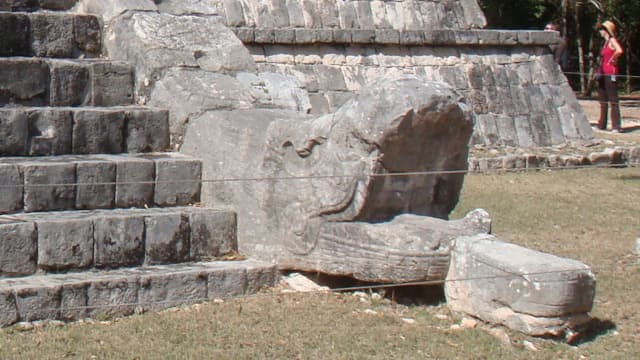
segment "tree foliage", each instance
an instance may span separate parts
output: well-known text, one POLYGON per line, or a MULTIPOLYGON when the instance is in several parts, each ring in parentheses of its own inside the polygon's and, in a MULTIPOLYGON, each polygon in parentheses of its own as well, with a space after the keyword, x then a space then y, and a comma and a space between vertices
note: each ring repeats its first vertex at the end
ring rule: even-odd
MULTIPOLYGON (((560 24, 569 45, 571 62, 569 72, 574 73, 578 72, 583 73, 582 77, 573 76, 569 78, 575 87, 580 87, 582 91, 590 91, 587 85, 588 73, 597 61, 599 51, 602 41, 597 34, 596 27, 597 23, 608 19, 614 21, 618 25, 617 37, 627 52, 619 64, 624 75, 640 76, 640 16, 640 0, 514 0, 510 1, 498 0, 478 0, 486 16, 489 28, 512 29, 542 29, 546 23, 553 22, 560 24)), ((626 83, 627 90, 631 90, 640 86, 640 79, 628 76, 626 83)))

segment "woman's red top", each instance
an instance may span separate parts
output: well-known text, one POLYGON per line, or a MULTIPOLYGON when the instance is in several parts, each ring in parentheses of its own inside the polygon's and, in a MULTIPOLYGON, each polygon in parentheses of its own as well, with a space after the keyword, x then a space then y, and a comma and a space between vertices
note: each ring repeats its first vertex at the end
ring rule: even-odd
POLYGON ((618 75, 618 68, 613 60, 613 56, 615 52, 615 50, 611 48, 610 43, 610 39, 605 42, 600 54, 601 58, 600 69, 600 73, 606 75, 618 75))

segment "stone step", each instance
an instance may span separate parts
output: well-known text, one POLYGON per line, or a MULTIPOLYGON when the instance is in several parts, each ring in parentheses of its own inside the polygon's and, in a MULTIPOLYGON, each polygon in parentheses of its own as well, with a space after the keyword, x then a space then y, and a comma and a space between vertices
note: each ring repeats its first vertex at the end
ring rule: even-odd
POLYGON ((108 154, 158 152, 169 150, 169 111, 156 108, 129 106, 104 108, 86 107, 77 108, 67 107, 10 107, 0 108, 0 145, 0 156, 41 156, 75 154, 108 154))
POLYGON ((234 212, 195 207, 169 207, 167 208, 99 210, 89 211, 73 211, 3 215, 0 218, 0 278, 26 276, 37 273, 51 273, 89 269, 110 269, 135 266, 180 263, 195 261, 210 261, 237 250, 236 227, 236 216, 234 212))
POLYGON ((100 55, 102 44, 101 23, 98 17, 91 15, 48 12, 37 13, 25 12, 0 12, 0 37, 2 45, 0 49, 0 56, 30 56, 60 58, 95 57, 100 55))
POLYGON ((134 94, 133 86, 134 78, 133 66, 125 62, 96 59, 73 59, 69 60, 61 59, 16 57, 0 58, 0 106, 14 105, 37 106, 108 106, 129 105, 133 104, 134 94))
POLYGON ((0 0, 0 11, 26 11, 30 12, 42 10, 61 11, 70 10, 77 2, 77 0, 0 0))
POLYGON ((277 271, 274 265, 252 260, 224 261, 142 267, 109 271, 40 275, 17 279, 0 280, 0 326, 8 326, 20 321, 53 320, 61 320, 68 321, 100 316, 124 316, 145 311, 155 311, 183 304, 190 304, 209 300, 254 294, 262 288, 274 285, 277 278, 277 271))
POLYGON ((31 212, 83 209, 99 209, 188 205, 197 203, 200 198, 202 164, 200 160, 177 153, 149 153, 143 154, 54 156, 50 157, 12 157, 0 158, 0 213, 31 212))

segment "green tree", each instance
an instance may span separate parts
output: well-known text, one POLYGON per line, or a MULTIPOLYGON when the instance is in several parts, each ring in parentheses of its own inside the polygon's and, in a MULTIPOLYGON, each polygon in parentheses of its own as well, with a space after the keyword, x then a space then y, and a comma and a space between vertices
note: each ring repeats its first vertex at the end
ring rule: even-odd
POLYGON ((589 93, 592 85, 589 81, 592 72, 598 61, 599 50, 602 43, 596 30, 596 24, 606 19, 612 19, 618 26, 617 37, 625 49, 625 55, 620 64, 623 74, 627 75, 625 83, 628 92, 640 84, 640 79, 633 78, 629 75, 639 75, 640 71, 639 41, 640 17, 640 0, 516 0, 508 2, 501 0, 478 0, 486 16, 489 28, 516 29, 542 29, 545 24, 552 21, 560 24, 569 45, 570 56, 571 60, 568 76, 573 86, 584 93, 589 93))

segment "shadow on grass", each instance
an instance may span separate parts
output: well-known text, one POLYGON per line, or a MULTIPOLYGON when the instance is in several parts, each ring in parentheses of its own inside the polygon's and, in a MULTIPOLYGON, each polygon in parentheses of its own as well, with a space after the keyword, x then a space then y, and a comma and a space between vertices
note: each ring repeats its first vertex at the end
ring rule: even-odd
POLYGON ((569 339, 567 339, 567 343, 573 346, 577 346, 594 341, 599 337, 606 334, 611 331, 616 329, 616 324, 609 320, 603 320, 596 318, 592 318, 588 323, 581 326, 579 331, 573 336, 569 339))
POLYGON ((319 285, 328 287, 334 291, 355 291, 376 292, 381 294, 386 298, 403 305, 426 306, 435 306, 446 302, 443 285, 433 285, 429 286, 421 285, 411 286, 407 285, 401 286, 390 286, 387 284, 360 281, 346 276, 336 276, 318 273, 302 273, 310 279, 311 279, 319 285))

